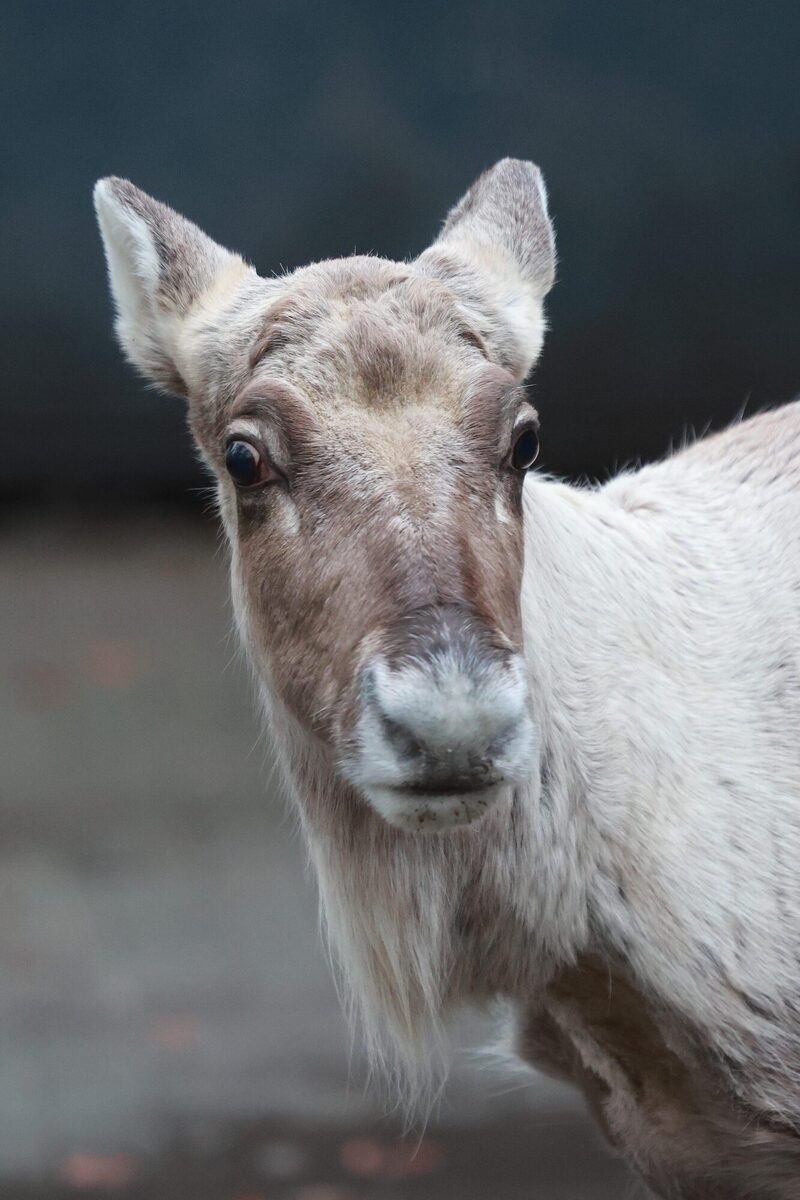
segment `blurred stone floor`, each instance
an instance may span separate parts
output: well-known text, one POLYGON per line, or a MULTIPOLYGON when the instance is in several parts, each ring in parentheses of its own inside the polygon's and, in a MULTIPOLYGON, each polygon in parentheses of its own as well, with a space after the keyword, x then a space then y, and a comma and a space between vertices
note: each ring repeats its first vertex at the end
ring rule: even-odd
POLYGON ((457 1033, 456 1065, 438 1115, 423 1134, 404 1141, 376 1095, 365 1094, 357 1054, 349 1072, 347 1038, 317 934, 313 883, 306 875, 301 847, 270 778, 269 753, 254 720, 247 679, 230 636, 224 560, 213 524, 158 512, 129 521, 7 514, 0 525, 0 1200, 59 1200, 84 1196, 155 1200, 630 1200, 639 1193, 598 1142, 579 1103, 568 1090, 531 1076, 529 1081, 481 1066, 473 1049, 492 1034, 486 1019, 466 1021, 457 1033))

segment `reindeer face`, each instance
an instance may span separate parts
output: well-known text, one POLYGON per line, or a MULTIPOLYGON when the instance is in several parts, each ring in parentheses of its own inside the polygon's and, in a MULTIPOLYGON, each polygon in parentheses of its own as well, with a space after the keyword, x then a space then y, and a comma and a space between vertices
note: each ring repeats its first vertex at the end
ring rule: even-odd
POLYGON ((358 257, 315 265, 278 281, 265 281, 182 219, 120 180, 98 184, 97 203, 118 311, 118 332, 131 360, 151 377, 187 395, 195 438, 217 478, 222 515, 232 548, 234 597, 240 625, 271 702, 286 709, 346 781, 387 820, 408 829, 424 830, 473 821, 529 769, 532 739, 520 627, 523 479, 537 451, 537 417, 520 383, 538 352, 542 335, 541 302, 553 278, 552 240, 539 173, 528 165, 505 161, 478 182, 451 215, 439 240, 412 265, 358 257))

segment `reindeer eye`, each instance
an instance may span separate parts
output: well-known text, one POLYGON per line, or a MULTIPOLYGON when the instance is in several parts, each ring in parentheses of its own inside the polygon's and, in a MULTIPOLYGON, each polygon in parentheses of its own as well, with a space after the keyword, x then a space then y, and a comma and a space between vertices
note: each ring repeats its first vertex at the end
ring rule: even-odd
POLYGON ((519 434, 512 450, 511 463, 516 471, 526 471, 532 466, 538 456, 539 450, 539 440, 536 430, 529 426, 519 434))
POLYGON ((240 440, 232 440, 227 447, 225 457, 226 468, 231 478, 238 488, 248 488, 268 481, 273 477, 273 473, 267 462, 260 453, 251 443, 240 440))

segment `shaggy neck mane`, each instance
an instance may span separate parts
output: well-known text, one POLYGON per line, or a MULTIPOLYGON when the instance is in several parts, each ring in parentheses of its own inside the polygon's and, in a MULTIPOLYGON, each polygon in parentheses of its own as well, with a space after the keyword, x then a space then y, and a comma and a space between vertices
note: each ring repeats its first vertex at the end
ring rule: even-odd
POLYGON ((444 1014, 461 1001, 508 997, 528 1000, 585 946, 588 936, 587 885, 594 837, 588 821, 582 765, 585 758, 573 726, 591 722, 578 711, 576 698, 559 687, 559 644, 563 658, 581 657, 579 644, 590 631, 576 629, 568 647, 563 643, 573 565, 562 564, 564 525, 577 517, 576 501, 565 488, 544 482, 529 488, 526 498, 526 557, 532 559, 523 588, 523 623, 529 643, 538 766, 530 779, 476 825, 439 834, 409 834, 387 824, 336 775, 328 756, 270 694, 263 697, 290 789, 303 803, 297 803, 319 884, 321 913, 350 1018, 363 1029, 372 1063, 408 1096, 416 1098, 430 1085, 444 1014), (549 575, 548 607, 553 605, 553 578, 564 577, 565 596, 558 614, 539 612, 533 587, 544 571, 549 575), (558 645, 552 641, 546 628, 549 619, 559 620, 558 645))

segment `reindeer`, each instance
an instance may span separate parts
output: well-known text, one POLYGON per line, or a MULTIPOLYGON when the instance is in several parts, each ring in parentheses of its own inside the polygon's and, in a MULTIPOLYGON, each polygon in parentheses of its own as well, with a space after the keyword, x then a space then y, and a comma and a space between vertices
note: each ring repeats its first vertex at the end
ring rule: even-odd
POLYGON ((612 1143, 657 1195, 685 1200, 798 1200, 800 1182, 800 406, 757 416, 603 486, 575 487, 530 472, 538 447, 538 417, 523 384, 543 345, 543 302, 555 278, 554 241, 541 174, 533 164, 506 159, 480 177, 450 214, 433 245, 409 263, 360 256, 319 263, 270 280, 123 179, 102 179, 95 193, 122 348, 146 379, 186 397, 193 436, 217 483, 220 511, 230 545, 234 609, 288 788, 295 801, 319 883, 324 919, 373 1059, 419 1094, 446 1014, 457 1004, 503 999, 513 1011, 513 1046, 522 1060, 577 1083, 612 1143))

